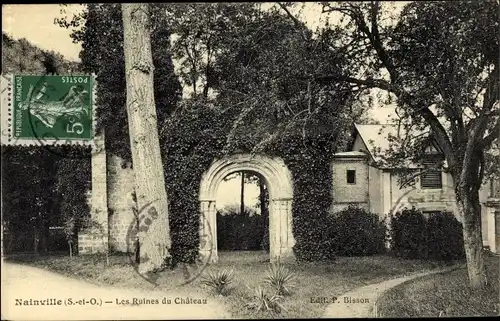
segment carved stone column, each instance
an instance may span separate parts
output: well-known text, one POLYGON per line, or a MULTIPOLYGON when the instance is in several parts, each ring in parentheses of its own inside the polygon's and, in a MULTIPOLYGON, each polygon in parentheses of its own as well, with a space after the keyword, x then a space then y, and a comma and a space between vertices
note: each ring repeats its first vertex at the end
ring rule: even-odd
POLYGON ((488 241, 488 245, 491 252, 496 253, 500 253, 500 200, 496 199, 489 199, 484 205, 486 206, 487 216, 488 241))
POLYGON ((215 200, 206 200, 200 202, 200 209, 201 213, 200 218, 200 250, 199 248, 201 259, 205 262, 214 263, 218 262, 217 243, 216 208, 216 204, 215 200))
POLYGON ((497 207, 494 211, 495 229, 495 238, 494 240, 495 248, 491 251, 498 254, 499 252, 500 254, 500 209, 498 208, 497 207))
POLYGON ((294 260, 293 249, 295 242, 293 237, 292 224, 292 198, 287 199, 273 199, 270 203, 269 225, 270 231, 270 258, 271 262, 294 260))

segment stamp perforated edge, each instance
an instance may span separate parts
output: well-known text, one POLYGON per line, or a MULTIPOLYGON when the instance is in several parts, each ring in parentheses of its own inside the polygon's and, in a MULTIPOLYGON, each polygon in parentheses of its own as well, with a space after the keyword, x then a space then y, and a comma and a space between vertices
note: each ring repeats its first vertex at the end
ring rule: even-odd
POLYGON ((2 102, 1 122, 2 126, 1 137, 1 144, 9 146, 30 146, 34 147, 39 146, 87 146, 95 149, 96 130, 97 122, 96 110, 95 110, 97 98, 97 78, 95 73, 90 74, 82 73, 60 74, 47 74, 41 75, 37 73, 12 73, 10 74, 2 74, 1 80, 2 84, 1 102, 2 102), (13 127, 12 104, 14 77, 16 76, 72 76, 86 76, 91 77, 92 84, 91 87, 91 102, 92 136, 91 140, 80 140, 76 139, 66 140, 43 140, 36 138, 33 139, 19 138, 13 136, 13 127))

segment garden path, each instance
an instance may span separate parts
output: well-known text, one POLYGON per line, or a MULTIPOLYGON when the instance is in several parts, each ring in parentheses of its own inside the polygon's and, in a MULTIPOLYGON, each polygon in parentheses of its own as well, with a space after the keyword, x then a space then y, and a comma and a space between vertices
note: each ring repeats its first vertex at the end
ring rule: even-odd
POLYGON ((417 273, 402 277, 396 278, 378 283, 357 288, 344 294, 337 299, 336 302, 330 304, 325 310, 323 317, 326 318, 372 318, 377 317, 376 304, 382 294, 392 288, 398 285, 411 280, 432 274, 449 272, 463 265, 456 265, 448 268, 436 270, 417 273))
POLYGON ((211 319, 228 318, 228 315, 220 303, 201 294, 185 293, 178 291, 161 292, 157 291, 142 291, 138 289, 128 289, 109 287, 101 287, 67 277, 38 268, 17 264, 2 262, 2 293, 1 297, 2 309, 2 320, 84 320, 165 319, 211 319), (29 304, 29 300, 61 300, 61 305, 20 305, 15 303, 20 300, 29 304), (152 300, 158 299, 159 304, 142 304, 138 305, 124 304, 117 304, 127 299, 131 304, 134 298, 141 300, 145 299, 152 300), (185 302, 189 299, 207 299, 206 304, 181 304, 182 298, 185 302), (74 302, 85 299, 85 304, 68 306, 69 298, 74 302), (171 299, 170 303, 162 304, 162 298, 171 299), (93 305, 92 297, 97 301, 97 305, 93 305))

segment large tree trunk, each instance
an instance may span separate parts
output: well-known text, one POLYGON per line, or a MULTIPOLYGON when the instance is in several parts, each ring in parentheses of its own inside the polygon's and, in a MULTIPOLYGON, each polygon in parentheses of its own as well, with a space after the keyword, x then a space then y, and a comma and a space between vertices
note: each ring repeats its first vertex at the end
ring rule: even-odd
POLYGON ((48 248, 49 230, 48 228, 45 224, 43 227, 42 225, 40 236, 40 252, 44 253, 44 254, 48 253, 48 248))
POLYGON ((160 151, 154 93, 153 63, 151 50, 149 5, 145 3, 137 4, 122 4, 122 13, 124 33, 124 46, 127 98, 127 109, 133 166, 135 178, 135 188, 140 219, 140 229, 139 236, 141 261, 139 267, 139 273, 151 272, 160 268, 170 257, 170 250, 171 244, 168 217, 168 206, 161 155, 160 151))
POLYGON ((483 256, 482 244, 481 221, 481 212, 479 198, 479 192, 478 188, 468 184, 461 187, 456 190, 458 207, 463 219, 463 232, 464 242, 470 286, 475 289, 479 289, 487 285, 487 279, 483 256))
POLYGON ((33 252, 35 255, 39 255, 39 247, 40 231, 37 225, 34 226, 33 235, 33 252))
POLYGON ((265 189, 265 185, 262 177, 260 177, 258 178, 259 186, 259 199, 261 215, 264 217, 266 211, 267 203, 266 205, 265 189))
POLYGON ((268 195, 268 191, 265 185, 263 177, 259 175, 259 192, 260 190, 259 198, 261 214, 263 221, 264 230, 263 237, 261 244, 264 250, 269 253, 269 224, 268 195))
POLYGON ((244 215, 245 207, 244 193, 245 187, 245 174, 242 170, 241 175, 241 183, 240 200, 240 214, 243 215, 244 215))

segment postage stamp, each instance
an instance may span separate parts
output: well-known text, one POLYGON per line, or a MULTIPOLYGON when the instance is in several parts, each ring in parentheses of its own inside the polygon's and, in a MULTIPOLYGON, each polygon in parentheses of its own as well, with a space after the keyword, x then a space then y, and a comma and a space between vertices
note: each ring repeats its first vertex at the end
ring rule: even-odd
POLYGON ((94 136, 94 121, 95 81, 93 76, 89 75, 8 75, 1 78, 8 85, 2 85, 2 105, 6 104, 8 108, 2 108, 2 127, 7 130, 2 130, 2 143, 8 145, 88 145, 92 143, 94 136))

